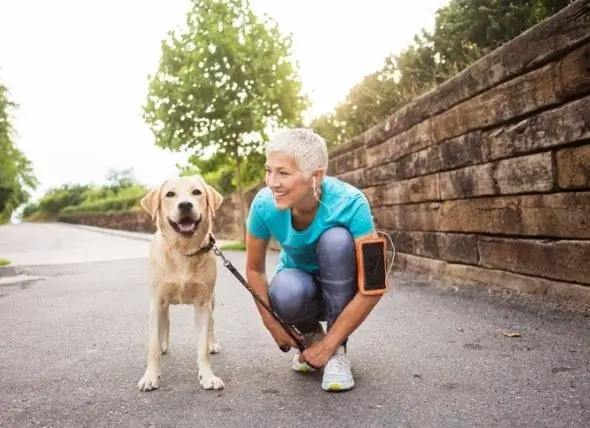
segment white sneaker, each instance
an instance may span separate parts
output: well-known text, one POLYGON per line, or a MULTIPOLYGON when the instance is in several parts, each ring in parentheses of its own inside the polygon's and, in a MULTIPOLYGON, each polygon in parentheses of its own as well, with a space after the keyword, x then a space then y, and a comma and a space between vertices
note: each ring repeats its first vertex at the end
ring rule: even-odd
POLYGON ((325 391, 344 391, 352 389, 355 384, 351 369, 351 363, 346 357, 344 347, 340 347, 336 354, 328 361, 324 368, 322 383, 322 389, 325 391))
MULTIPOLYGON (((292 367, 296 372, 305 373, 316 371, 317 369, 313 368, 306 362, 299 362, 300 351, 297 349, 293 358, 293 363, 292 367)), ((305 334, 305 343, 307 343, 306 347, 308 347, 312 344, 320 341, 324 338, 326 334, 322 326, 320 324, 320 330, 313 333, 305 334)))

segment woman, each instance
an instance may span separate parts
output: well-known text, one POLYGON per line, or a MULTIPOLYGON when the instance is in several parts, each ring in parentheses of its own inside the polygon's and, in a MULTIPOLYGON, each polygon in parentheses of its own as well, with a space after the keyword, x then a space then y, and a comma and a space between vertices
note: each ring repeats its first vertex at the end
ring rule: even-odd
MULTIPOLYGON (((325 174, 328 166, 328 153, 325 140, 311 130, 299 128, 280 132, 268 143, 265 182, 267 186, 258 192, 251 205, 247 223, 247 259, 246 274, 248 282, 283 319, 299 329, 310 346, 302 354, 296 353, 293 362, 293 369, 299 372, 311 371, 315 367, 323 367, 322 388, 327 391, 350 390, 354 385, 350 362, 345 355, 348 336, 364 321, 381 296, 365 296, 358 293, 355 248, 355 240, 376 235, 369 202, 361 191, 346 183, 325 174), (278 266, 269 285, 266 276, 265 258, 268 242, 272 236, 281 245, 281 251, 278 266), (319 321, 327 321, 327 334, 323 329, 319 321)), ((275 320, 257 303, 264 324, 278 345, 287 349, 297 346, 275 320)))

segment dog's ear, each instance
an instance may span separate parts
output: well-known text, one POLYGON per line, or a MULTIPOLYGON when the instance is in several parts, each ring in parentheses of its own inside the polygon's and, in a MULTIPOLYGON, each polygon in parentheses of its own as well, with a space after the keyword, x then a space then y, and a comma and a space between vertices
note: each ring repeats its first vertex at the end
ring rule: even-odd
POLYGON ((205 183, 206 195, 208 204, 212 213, 214 213, 221 205, 223 201, 223 197, 216 189, 209 185, 205 183))
POLYGON ((160 207, 160 188, 154 188, 147 194, 141 199, 140 203, 141 207, 151 215, 152 219, 155 219, 158 211, 160 207))

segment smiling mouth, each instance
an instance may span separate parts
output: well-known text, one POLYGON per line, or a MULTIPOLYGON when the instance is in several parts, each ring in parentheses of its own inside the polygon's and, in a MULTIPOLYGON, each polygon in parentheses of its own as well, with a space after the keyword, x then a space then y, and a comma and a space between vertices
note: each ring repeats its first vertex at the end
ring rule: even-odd
POLYGON ((279 199, 286 196, 289 193, 287 192, 273 192, 273 196, 275 199, 279 199))
POLYGON ((202 220, 202 216, 200 216, 196 219, 193 217, 184 217, 176 222, 168 218, 168 222, 175 232, 185 236, 193 235, 197 231, 198 227, 202 220))

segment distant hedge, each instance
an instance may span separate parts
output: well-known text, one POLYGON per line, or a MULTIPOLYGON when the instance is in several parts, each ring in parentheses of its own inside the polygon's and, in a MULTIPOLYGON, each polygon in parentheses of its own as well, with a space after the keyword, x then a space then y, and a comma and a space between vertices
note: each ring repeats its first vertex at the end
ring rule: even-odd
POLYGON ((139 202, 142 196, 130 196, 128 197, 124 197, 114 198, 90 202, 85 202, 79 205, 66 207, 60 211, 60 214, 69 215, 67 214, 88 213, 102 213, 115 211, 117 212, 135 209, 139 209, 139 202))

